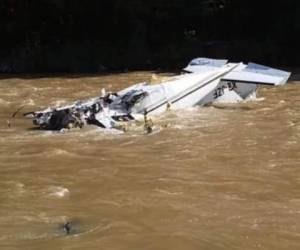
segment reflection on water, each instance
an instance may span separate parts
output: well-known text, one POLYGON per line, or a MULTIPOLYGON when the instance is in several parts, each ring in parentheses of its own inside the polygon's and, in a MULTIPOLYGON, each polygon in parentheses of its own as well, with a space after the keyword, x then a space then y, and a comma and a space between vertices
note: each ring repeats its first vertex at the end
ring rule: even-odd
POLYGON ((22 112, 45 108, 49 103, 62 105, 80 98, 86 98, 99 95, 101 88, 117 90, 136 82, 147 80, 151 75, 150 71, 106 76, 78 77, 58 77, 34 79, 0 79, 0 249, 198 249, 300 249, 300 86, 295 82, 279 88, 260 88, 259 101, 219 107, 194 108, 183 112, 170 112, 154 119, 154 133, 145 136, 142 124, 132 124, 127 133, 107 131, 94 127, 62 133, 33 130, 30 120, 25 120, 19 112, 14 119, 10 117, 18 108, 25 105, 22 112), (71 233, 67 236, 64 224, 71 222, 71 233), (7 126, 9 120, 12 127, 7 126))

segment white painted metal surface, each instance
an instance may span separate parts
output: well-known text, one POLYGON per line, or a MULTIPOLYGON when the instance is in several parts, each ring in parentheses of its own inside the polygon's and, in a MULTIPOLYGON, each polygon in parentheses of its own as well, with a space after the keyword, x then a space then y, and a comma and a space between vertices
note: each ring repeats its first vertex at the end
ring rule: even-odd
POLYGON ((92 124, 107 128, 116 128, 119 121, 125 121, 133 119, 140 114, 147 115, 151 115, 163 113, 168 109, 172 109, 176 110, 188 108, 197 105, 205 105, 217 102, 237 102, 245 100, 250 96, 254 94, 259 84, 264 84, 277 86, 285 84, 291 73, 252 63, 247 64, 239 63, 227 63, 227 60, 218 60, 206 58, 196 58, 190 62, 184 71, 189 73, 173 77, 166 81, 153 85, 145 83, 137 84, 120 91, 115 94, 105 94, 103 90, 103 96, 84 101, 78 101, 71 105, 57 108, 49 108, 43 111, 33 112, 27 115, 34 119, 34 124, 47 129, 54 128, 51 124, 55 124, 55 128, 68 126, 68 118, 71 123, 88 124, 92 124), (60 120, 62 124, 58 127, 60 120))

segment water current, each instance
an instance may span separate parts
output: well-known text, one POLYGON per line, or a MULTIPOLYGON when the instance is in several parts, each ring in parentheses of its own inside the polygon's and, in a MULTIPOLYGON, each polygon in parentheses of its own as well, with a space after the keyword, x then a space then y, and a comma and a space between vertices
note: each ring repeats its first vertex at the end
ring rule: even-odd
POLYGON ((100 95, 100 89, 118 90, 137 82, 149 80, 152 72, 134 72, 124 74, 80 76, 56 76, 9 78, 0 80, 0 249, 10 250, 25 249, 120 249, 124 250, 213 249, 300 249, 300 82, 290 82, 284 86, 275 88, 261 87, 258 91, 258 99, 245 103, 213 107, 198 107, 178 112, 171 111, 159 117, 153 118, 154 126, 153 133, 146 135, 141 124, 131 125, 128 132, 108 131, 95 127, 76 129, 64 133, 35 130, 30 120, 23 119, 22 112, 43 109, 50 105, 63 105, 79 99, 83 99, 100 95), (21 107, 24 108, 12 118, 12 114, 21 107), (69 232, 64 225, 69 222, 69 232))

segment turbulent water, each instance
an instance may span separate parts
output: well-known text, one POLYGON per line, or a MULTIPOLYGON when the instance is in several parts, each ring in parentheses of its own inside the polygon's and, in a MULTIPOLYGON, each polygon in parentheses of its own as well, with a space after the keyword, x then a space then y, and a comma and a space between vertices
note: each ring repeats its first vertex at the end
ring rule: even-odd
POLYGON ((122 249, 126 250, 155 249, 300 249, 300 84, 295 82, 276 88, 259 88, 257 101, 216 107, 195 108, 176 113, 171 111, 160 117, 154 118, 154 132, 146 135, 141 124, 132 124, 127 133, 106 131, 96 127, 85 128, 63 133, 34 130, 31 121, 22 118, 22 112, 44 108, 48 105, 66 104, 75 100, 99 95, 101 88, 117 90, 136 82, 147 80, 151 75, 150 71, 106 76, 77 76, 33 78, 12 78, 0 80, 0 249, 122 249), (12 114, 21 106, 25 107, 12 118, 12 114), (68 222, 69 229, 63 226, 68 222))

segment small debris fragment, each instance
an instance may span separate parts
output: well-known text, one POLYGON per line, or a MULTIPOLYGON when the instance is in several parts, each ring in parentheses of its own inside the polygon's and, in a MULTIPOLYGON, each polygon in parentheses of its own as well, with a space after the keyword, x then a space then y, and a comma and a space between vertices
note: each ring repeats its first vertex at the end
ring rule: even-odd
POLYGON ((10 116, 13 118, 20 112, 18 111, 20 111, 26 106, 24 105, 20 107, 10 116))
POLYGON ((171 103, 169 102, 167 102, 166 111, 170 111, 171 109, 171 103))
POLYGON ((147 115, 145 111, 144 116, 144 129, 147 134, 149 134, 153 132, 153 124, 152 120, 147 118, 147 115))
POLYGON ((67 235, 69 235, 70 234, 72 225, 71 222, 66 222, 63 226, 64 229, 67 235))
POLYGON ((152 127, 148 124, 145 124, 145 127, 144 127, 147 134, 149 134, 153 132, 153 131, 152 127))

